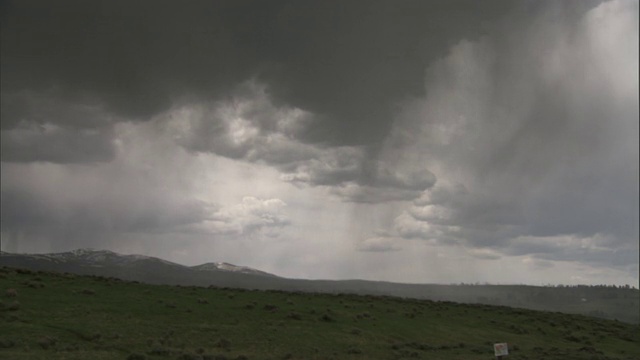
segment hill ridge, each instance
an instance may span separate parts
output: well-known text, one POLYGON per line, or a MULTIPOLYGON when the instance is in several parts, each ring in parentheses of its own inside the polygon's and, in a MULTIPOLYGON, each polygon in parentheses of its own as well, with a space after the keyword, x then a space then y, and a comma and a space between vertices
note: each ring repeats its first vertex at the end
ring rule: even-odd
POLYGON ((95 275, 153 284, 227 287, 249 289, 320 293, 346 293, 397 297, 507 306, 528 309, 580 314, 623 321, 631 323, 640 323, 640 291, 632 288, 614 288, 598 286, 568 287, 545 287, 525 285, 459 285, 407 284, 379 281, 357 280, 310 280, 285 278, 250 268, 234 265, 226 267, 213 262, 189 267, 158 258, 141 255, 121 255, 111 251, 80 249, 76 253, 70 252, 51 254, 16 254, 3 252, 0 258, 0 266, 5 266, 47 271, 66 272, 84 275, 95 275))

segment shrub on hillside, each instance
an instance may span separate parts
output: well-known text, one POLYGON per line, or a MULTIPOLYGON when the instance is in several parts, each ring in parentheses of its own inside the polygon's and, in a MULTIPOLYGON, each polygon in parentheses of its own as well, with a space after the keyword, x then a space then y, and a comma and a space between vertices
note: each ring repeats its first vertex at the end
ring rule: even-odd
POLYGON ((25 281, 27 282, 23 282, 22 284, 30 288, 35 288, 33 289, 41 288, 45 287, 45 285, 39 282, 35 281, 25 281))
POLYGON ((16 300, 7 306, 7 310, 12 311, 16 311, 20 309, 20 303, 16 300))
POLYGON ((202 355, 202 360, 230 360, 224 355, 216 355, 204 354, 206 355, 202 355))
POLYGON ((200 355, 188 353, 183 353, 176 359, 179 360, 201 360, 204 358, 200 355))
POLYGON ((349 354, 362 354, 362 351, 359 349, 355 347, 352 347, 347 350, 348 355, 349 354))
POLYGON ((145 355, 136 353, 132 353, 125 359, 128 360, 146 360, 147 358, 145 355))
POLYGON ((77 344, 69 344, 63 349, 66 351, 76 351, 80 350, 80 346, 77 344))
POLYGON ((44 349, 48 349, 56 344, 57 340, 56 338, 48 336, 45 336, 38 339, 37 344, 44 349))
POLYGON ((231 346, 231 341, 225 338, 220 338, 215 344, 216 347, 221 348, 227 350, 229 350, 231 346))
POLYGON ((160 346, 155 346, 149 351, 148 352, 149 355, 166 356, 170 355, 171 353, 172 352, 168 349, 164 348, 160 346))
POLYGON ((331 322, 335 321, 332 317, 327 314, 322 314, 324 315, 320 316, 319 320, 326 322, 331 322))
POLYGON ((0 348, 11 348, 15 346, 16 344, 13 340, 7 339, 0 339, 0 348))

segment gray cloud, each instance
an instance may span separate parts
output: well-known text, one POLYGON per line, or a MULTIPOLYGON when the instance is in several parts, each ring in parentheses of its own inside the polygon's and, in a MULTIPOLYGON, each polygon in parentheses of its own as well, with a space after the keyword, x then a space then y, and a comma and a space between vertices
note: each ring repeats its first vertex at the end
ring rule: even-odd
POLYGON ((109 234, 116 237, 128 233, 153 233, 174 232, 206 220, 217 205, 182 196, 178 193, 164 194, 161 188, 139 181, 126 181, 113 174, 104 178, 100 171, 93 171, 86 169, 75 169, 76 174, 82 174, 80 179, 64 173, 55 167, 23 169, 15 169, 21 165, 4 164, 2 179, 2 233, 10 237, 14 237, 19 234, 30 234, 35 237, 45 238, 55 243, 78 244, 98 235, 103 236, 109 234), (38 174, 38 178, 29 177, 38 174), (113 182, 120 185, 114 187, 113 182))
POLYGON ((291 169, 287 174, 283 175, 283 180, 295 183, 301 183, 315 185, 326 185, 331 186, 357 180, 361 176, 365 153, 363 150, 355 147, 335 147, 324 150, 320 149, 318 156, 303 162, 296 164, 292 164, 291 169))
POLYGON ((419 196, 421 192, 433 186, 436 181, 435 175, 425 168, 416 170, 395 169, 394 164, 389 164, 381 160, 373 161, 367 157, 367 152, 361 149, 352 147, 335 147, 320 151, 318 156, 310 160, 297 163, 287 167, 281 169, 286 172, 282 176, 282 180, 298 184, 316 186, 329 186, 331 193, 348 202, 365 203, 380 203, 390 201, 409 201, 419 196))
MULTIPOLYGON (((283 214, 283 208, 287 205, 281 199, 261 199, 253 197, 244 197, 241 203, 220 209, 214 213, 202 224, 204 229, 211 232, 218 233, 238 235, 248 235, 260 231, 265 231, 269 234, 268 230, 281 228, 290 224, 290 220, 283 214)), ((277 236, 277 233, 270 233, 270 236, 277 236)))
POLYGON ((517 256, 530 255, 534 258, 544 262, 555 261, 571 261, 594 264, 600 266, 620 268, 632 272, 638 261, 638 256, 631 243, 620 246, 619 239, 601 234, 596 234, 589 237, 579 237, 574 235, 566 236, 538 237, 518 237, 509 241, 508 245, 503 248, 504 253, 517 256))
POLYGON ((330 193, 337 196, 343 200, 348 202, 376 204, 392 201, 409 201, 417 196, 420 192, 398 188, 388 187, 380 187, 361 185, 351 182, 330 188, 330 193))
POLYGON ((119 170, 100 168, 96 169, 82 168, 74 169, 77 177, 60 171, 59 165, 40 165, 26 169, 20 164, 2 164, 2 234, 9 243, 15 243, 20 238, 43 239, 63 247, 79 247, 89 243, 99 248, 101 239, 110 239, 114 241, 133 236, 146 235, 158 236, 163 234, 205 236, 216 238, 232 238, 238 236, 262 236, 277 237, 280 230, 291 224, 284 210, 286 204, 277 198, 265 199, 247 196, 238 204, 221 204, 199 199, 186 191, 179 191, 174 184, 170 193, 165 190, 171 185, 172 179, 162 179, 155 172, 163 169, 127 168, 127 164, 118 164, 119 170))
POLYGON ((502 258, 502 256, 498 253, 489 249, 483 249, 473 248, 469 253, 469 255, 473 257, 478 259, 491 260, 498 260, 502 258))
POLYGON ((381 252, 398 251, 402 249, 400 245, 401 240, 387 237, 375 237, 373 238, 369 238, 364 240, 358 244, 357 249, 358 251, 369 252, 381 252))
POLYGON ((396 219, 396 233, 408 238, 421 238, 476 247, 500 248, 510 255, 534 254, 548 260, 583 261, 623 265, 638 261, 633 257, 616 255, 614 249, 626 248, 636 253, 638 233, 637 171, 638 155, 638 95, 637 78, 637 2, 608 2, 568 22, 566 14, 575 10, 566 4, 551 6, 516 31, 496 33, 473 42, 463 41, 454 47, 449 55, 431 66, 426 75, 427 96, 407 105, 387 141, 389 154, 420 153, 438 178, 438 184, 424 192, 407 211, 396 219), (568 243, 550 244, 543 240, 567 236, 586 239, 606 235, 611 241, 604 249, 581 249, 568 243), (531 247, 512 240, 522 236, 533 236, 531 247))
POLYGON ((396 169, 392 163, 376 160, 366 148, 353 146, 330 146, 319 144, 306 144, 297 136, 318 118, 302 110, 285 106, 276 106, 270 96, 267 87, 251 80, 238 87, 236 95, 209 105, 186 104, 171 111, 169 126, 176 141, 188 151, 212 153, 230 158, 270 165, 282 172, 281 180, 301 186, 319 186, 328 187, 331 193, 349 202, 375 203, 400 200, 411 200, 435 183, 435 176, 425 168, 420 169, 396 169))
POLYGON ((68 99, 55 90, 36 92, 27 90, 18 92, 2 91, 1 154, 1 161, 19 162, 44 161, 58 163, 77 163, 111 161, 115 155, 113 125, 116 119, 105 112, 100 104, 86 99, 68 99))
POLYGON ((96 129, 110 124, 116 119, 105 112, 99 100, 78 96, 74 98, 68 98, 57 89, 47 89, 40 92, 36 91, 26 90, 15 92, 4 91, 0 94, 2 103, 1 111, 2 119, 2 129, 10 129, 25 124, 53 124, 61 126, 84 129, 96 129))
POLYGON ((0 149, 2 161, 11 162, 26 162, 41 161, 59 163, 85 163, 111 161, 116 153, 113 144, 112 131, 108 129, 88 129, 66 128, 50 124, 37 125, 32 124, 28 126, 24 126, 2 131, 0 137, 1 144, 0 149))
MULTIPOLYGON (((147 120, 185 99, 205 101, 222 99, 239 84, 255 77, 270 85, 276 102, 316 114, 319 120, 307 127, 301 137, 306 142, 340 145, 362 145, 381 140, 386 133, 396 101, 423 91, 420 76, 429 62, 444 53, 448 46, 463 36, 476 36, 480 30, 511 7, 510 1, 479 4, 473 0, 450 5, 445 1, 421 1, 407 0, 392 4, 386 1, 349 2, 231 1, 191 1, 177 5, 175 1, 98 1, 90 4, 84 1, 64 0, 54 4, 39 0, 2 2, 2 66, 3 112, 14 113, 24 106, 21 99, 5 95, 25 92, 46 93, 54 89, 63 102, 82 104, 86 101, 100 101, 106 113, 130 120, 147 120)), ((15 117, 2 115, 3 129, 16 123, 15 117)))
MULTIPOLYGON (((240 100, 242 119, 220 119, 219 109, 204 109, 193 125, 193 133, 180 139, 186 148, 197 151, 211 151, 224 156, 278 164, 287 174, 285 178, 314 185, 342 185, 334 193, 345 193, 353 201, 375 202, 367 189, 393 189, 385 198, 409 199, 407 190, 394 197, 395 189, 422 191, 432 186, 435 180, 426 168, 416 177, 417 172, 390 172, 384 161, 377 161, 379 146, 390 127, 391 119, 399 101, 425 93, 420 76, 429 63, 440 56, 461 37, 476 37, 491 30, 493 21, 517 6, 511 2, 482 4, 472 1, 450 5, 445 2, 404 1, 399 5, 386 2, 313 3, 303 2, 216 2, 194 1, 176 8, 172 2, 162 1, 130 3, 106 1, 90 5, 80 1, 64 1, 54 7, 45 1, 5 2, 2 49, 3 94, 48 94, 55 88, 55 98, 39 101, 58 104, 58 113, 68 113, 96 102, 102 107, 102 114, 87 114, 81 122, 77 115, 50 117, 49 123, 85 127, 107 116, 111 122, 138 119, 148 119, 184 101, 198 103, 205 99, 224 100, 229 92, 235 92, 234 101, 240 100), (294 164, 294 160, 328 157, 316 150, 328 146, 354 147, 365 153, 359 164, 343 164, 334 159, 320 164, 309 161, 294 164), (274 105, 259 99, 243 109, 243 97, 252 96, 253 88, 236 86, 253 78, 268 84, 274 105), (278 129, 274 118, 288 116, 308 118, 293 131, 278 129), (348 182, 362 186, 356 193, 343 189, 348 182), (317 20, 327 17, 332 23, 317 20)), ((42 118, 22 96, 5 96, 2 107, 13 116, 3 117, 3 128, 10 128, 16 124, 20 113, 37 122, 42 118)), ((51 158, 40 156, 23 156, 20 161, 38 160, 78 162, 81 158, 63 159, 70 151, 51 158)), ((109 159, 105 151, 88 151, 105 155, 87 158, 109 159)), ((46 149, 51 141, 41 141, 39 147, 46 149)), ((538 9, 538 5, 528 4, 525 11, 538 9)), ((86 142, 101 145, 106 141, 86 142)))
POLYGON ((242 159, 253 162, 262 161, 272 165, 284 165, 301 160, 307 160, 317 155, 317 150, 313 146, 301 143, 295 136, 311 121, 311 114, 298 109, 285 106, 279 107, 273 104, 265 86, 249 80, 237 87, 235 94, 226 100, 203 105, 188 103, 175 109, 170 112, 171 121, 174 126, 174 136, 178 144, 191 151, 198 152, 208 152, 235 159, 242 159))
POLYGON ((289 265, 290 275, 313 274, 321 263, 341 264, 322 274, 350 277, 389 272, 385 279, 424 279, 424 273, 438 274, 448 281, 481 263, 495 270, 504 261, 543 277, 550 263, 558 269, 599 268, 600 279, 614 279, 623 273, 636 280, 638 225, 638 91, 637 2, 611 1, 372 1, 142 1, 24 1, 0 1, 2 221, 2 239, 23 249, 118 246, 131 251, 144 242, 149 250, 198 253, 199 260, 221 249, 232 260, 250 256, 273 269, 289 265), (376 257, 376 264, 353 264, 354 250, 361 259, 376 257), (368 236, 373 228, 385 228, 388 233, 368 236))

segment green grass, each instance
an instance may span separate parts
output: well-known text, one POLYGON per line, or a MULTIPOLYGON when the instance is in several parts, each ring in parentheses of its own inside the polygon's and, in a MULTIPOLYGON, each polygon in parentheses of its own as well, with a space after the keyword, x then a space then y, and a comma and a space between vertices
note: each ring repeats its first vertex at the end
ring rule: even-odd
POLYGON ((0 307, 0 359, 357 359, 493 359, 492 343, 509 342, 511 359, 640 359, 640 327, 636 325, 581 316, 481 305, 471 305, 370 296, 313 294, 149 285, 96 277, 66 275, 2 268, 0 272, 0 288, 2 299, 0 307), (5 296, 9 288, 17 289, 18 297, 5 296))

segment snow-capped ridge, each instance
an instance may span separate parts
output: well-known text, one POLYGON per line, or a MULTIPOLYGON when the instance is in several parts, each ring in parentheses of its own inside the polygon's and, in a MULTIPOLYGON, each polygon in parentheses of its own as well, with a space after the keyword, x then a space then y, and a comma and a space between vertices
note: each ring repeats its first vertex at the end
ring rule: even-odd
POLYGON ((116 266, 117 267, 123 266, 129 268, 138 266, 144 263, 160 263, 169 266, 199 271, 223 272, 276 277, 278 276, 272 274, 244 266, 239 266, 224 262, 211 262, 195 266, 187 266, 150 256, 135 254, 124 255, 108 250, 101 250, 90 248, 81 248, 65 252, 42 254, 22 254, 20 255, 35 260, 44 260, 58 264, 67 264, 76 263, 86 267, 99 268, 116 266))
POLYGON ((91 254, 101 253, 104 254, 106 253, 115 254, 114 252, 107 250, 100 250, 92 248, 81 248, 73 250, 72 250, 66 253, 70 253, 77 256, 81 256, 91 254))
POLYGON ((221 271, 238 273, 259 275, 268 276, 275 276, 275 275, 254 269, 249 267, 234 265, 229 263, 223 262, 212 262, 191 267, 194 269, 201 271, 221 271))

